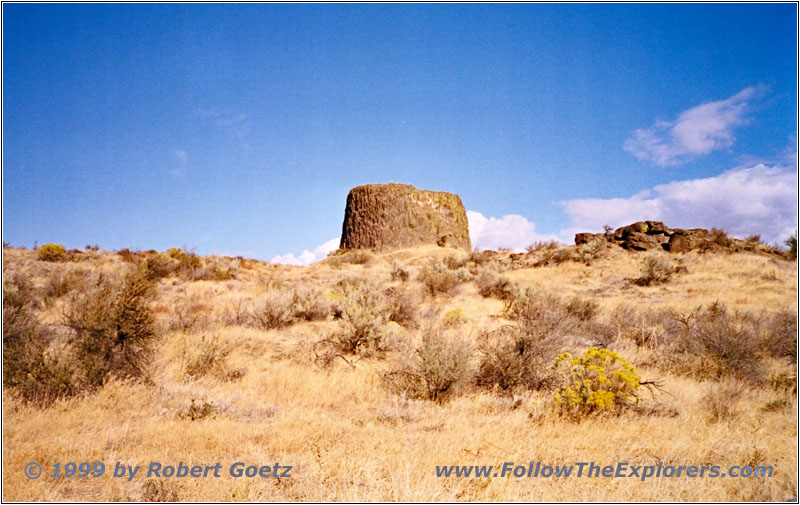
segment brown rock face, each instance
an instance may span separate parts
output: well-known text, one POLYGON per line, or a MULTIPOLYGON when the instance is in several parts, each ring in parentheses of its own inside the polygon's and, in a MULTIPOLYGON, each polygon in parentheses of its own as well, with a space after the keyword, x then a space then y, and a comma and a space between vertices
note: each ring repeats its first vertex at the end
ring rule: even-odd
POLYGON ((682 253, 690 251, 690 244, 685 234, 681 233, 674 233, 670 238, 666 248, 669 252, 678 253, 682 253))
POLYGON ((390 183, 364 185, 353 188, 348 194, 340 244, 340 249, 369 249, 383 251, 429 244, 434 244, 444 247, 471 249, 466 213, 460 197, 454 193, 420 190, 410 185, 390 183))
POLYGON ((767 251, 769 246, 749 242, 729 237, 719 229, 710 231, 700 228, 689 229, 669 228, 662 222, 656 221, 641 221, 616 229, 613 234, 608 235, 601 233, 579 233, 574 236, 576 245, 599 241, 618 246, 630 251, 643 251, 655 249, 662 249, 672 253, 683 253, 695 250, 718 252, 753 251, 767 251))

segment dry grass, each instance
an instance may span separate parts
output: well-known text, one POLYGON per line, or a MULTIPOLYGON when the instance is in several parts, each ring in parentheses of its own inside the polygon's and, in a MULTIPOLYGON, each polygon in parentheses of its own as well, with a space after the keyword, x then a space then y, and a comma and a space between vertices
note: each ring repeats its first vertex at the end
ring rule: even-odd
MULTIPOLYGON (((158 335, 144 382, 113 376, 93 394, 62 399, 44 407, 25 401, 4 381, 3 498, 8 501, 591 501, 787 501, 797 497, 797 451, 796 352, 793 357, 791 331, 796 328, 796 263, 753 254, 664 256, 687 269, 660 286, 636 286, 642 256, 610 249, 587 264, 569 260, 535 268, 511 269, 485 254, 459 255, 443 248, 418 248, 346 262, 334 255, 306 269, 222 258, 213 260, 230 266, 223 278, 172 273, 157 279, 151 304, 158 335), (635 366, 643 380, 658 380, 663 393, 642 391, 640 406, 618 415, 594 416, 575 422, 558 416, 552 408, 552 390, 522 387, 488 389, 477 386, 484 334, 501 335, 504 327, 541 338, 557 333, 562 346, 576 353, 595 343, 596 335, 635 366), (693 465, 773 465, 776 474, 769 479, 594 479, 436 478, 435 465, 501 465, 504 461, 567 464, 578 462, 693 465), (759 355, 759 382, 721 367, 720 379, 686 372, 659 360, 684 323, 670 315, 686 316, 719 300, 733 332, 746 328, 757 344, 746 349, 759 355), (31 460, 47 467, 55 462, 84 461, 145 465, 149 462, 200 464, 233 463, 293 465, 292 478, 144 479, 25 479, 21 469, 31 460), (330 336, 349 331, 367 339, 323 364, 314 355, 330 336), (446 291, 396 273, 398 264, 405 271, 458 276, 446 291), (269 300, 289 314, 279 325, 253 323, 253 312, 269 300), (510 292, 548 297, 515 307, 505 299, 510 292), (411 380, 387 387, 386 373, 408 371, 411 380), (479 280, 463 273, 478 268, 504 273, 479 280), (367 352, 370 340, 380 334, 382 352, 367 352), (461 323, 441 329, 455 312, 461 323), (189 323, 192 313, 202 314, 202 323, 189 323), (289 295, 276 301, 276 291, 289 295)), ((20 303, 16 327, 28 332, 31 313, 57 344, 60 314, 82 281, 70 269, 111 274, 131 265, 116 254, 85 250, 80 262, 39 262, 34 251, 4 248, 4 281, 17 273, 30 282, 21 291, 42 302, 20 303)), ((725 352, 727 334, 714 334, 704 320, 692 331, 708 340, 709 349, 725 352)), ((552 254, 560 248, 550 247, 531 252, 552 254)), ((213 264, 211 259, 199 258, 201 269, 213 264)))

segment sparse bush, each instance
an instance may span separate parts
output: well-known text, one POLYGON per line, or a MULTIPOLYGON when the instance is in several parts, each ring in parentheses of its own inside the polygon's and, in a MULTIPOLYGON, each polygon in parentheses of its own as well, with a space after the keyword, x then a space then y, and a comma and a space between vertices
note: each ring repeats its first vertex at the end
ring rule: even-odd
POLYGON ((457 270, 465 266, 469 260, 469 257, 460 255, 451 254, 444 258, 443 262, 448 269, 453 270, 457 270))
POLYGON ((386 308, 386 301, 379 286, 363 279, 345 279, 338 284, 336 295, 337 311, 341 319, 337 330, 322 342, 341 354, 359 354, 368 356, 383 352, 387 349, 388 323, 388 312, 386 308))
POLYGON ((269 290, 254 303, 251 320, 256 327, 267 330, 274 329, 279 329, 291 325, 294 321, 292 310, 293 295, 289 292, 276 290, 269 290))
MULTIPOLYGON (((179 495, 175 489, 173 484, 162 480, 149 479, 145 481, 140 501, 145 502, 176 502, 180 501, 179 495)), ((129 499, 123 501, 134 501, 129 499)))
POLYGON ((219 408, 212 403, 204 400, 201 404, 195 403, 195 399, 191 399, 190 405, 178 412, 176 416, 180 419, 184 419, 193 421, 205 419, 210 417, 214 418, 219 411, 219 408))
POLYGON ((292 291, 291 306, 291 310, 292 318, 296 321, 319 321, 326 320, 333 311, 332 302, 327 298, 317 289, 303 286, 300 286, 292 291))
POLYGON ((658 255, 654 254, 650 254, 645 257, 642 262, 640 271, 640 275, 635 281, 636 284, 643 286, 649 286, 655 284, 667 283, 675 271, 675 269, 669 262, 658 255))
POLYGON ((596 317, 599 311, 599 305, 595 302, 589 299, 584 299, 578 296, 575 296, 566 304, 565 309, 567 313, 581 321, 591 321, 596 317))
POLYGON ((344 263, 363 265, 367 263, 374 258, 374 254, 371 250, 367 249, 352 249, 347 251, 340 255, 340 261, 344 263))
POLYGON ((51 262, 64 261, 66 258, 66 251, 63 245, 50 243, 48 243, 36 248, 37 258, 42 261, 47 261, 51 262))
POLYGON ((224 310, 222 318, 225 325, 232 326, 243 326, 248 324, 251 320, 251 313, 252 309, 251 304, 247 298, 243 297, 238 297, 231 302, 224 310))
POLYGON ((211 337, 203 336, 198 344, 186 349, 187 354, 184 357, 185 366, 184 367, 186 380, 194 380, 207 375, 211 375, 222 380, 233 380, 242 377, 242 370, 231 370, 227 363, 227 358, 233 349, 228 343, 221 340, 216 336, 211 337))
POLYGON ((409 289, 404 290, 389 288, 386 293, 388 320, 395 322, 406 328, 414 328, 417 326, 416 319, 416 313, 418 300, 416 295, 409 289))
POLYGON ((171 312, 170 310, 169 318, 163 326, 163 331, 179 331, 183 333, 187 333, 208 327, 211 323, 211 319, 209 315, 212 307, 203 302, 198 296, 184 295, 170 304, 171 312))
POLYGON ((458 279, 456 273, 451 271, 440 261, 434 261, 423 267, 418 276, 418 280, 423 283, 430 295, 435 297, 438 293, 447 294, 458 284, 458 279))
POLYGON ((723 229, 717 228, 712 228, 709 235, 709 240, 714 243, 722 247, 727 248, 731 247, 733 245, 733 241, 723 229))
POLYGON ((651 348, 657 348, 662 346, 669 340, 684 331, 688 331, 689 326, 696 314, 692 313, 683 315, 669 309, 662 309, 657 311, 649 310, 638 310, 632 306, 622 305, 612 311, 610 318, 610 324, 616 329, 618 336, 632 341, 638 346, 647 346, 651 348))
POLYGON ((391 280, 405 282, 409 280, 410 274, 407 268, 403 265, 396 261, 393 261, 390 272, 391 280))
POLYGON ((797 259, 797 231, 787 239, 784 243, 787 247, 787 254, 790 259, 797 259))
POLYGON ((579 419, 594 413, 607 412, 619 413, 638 404, 639 400, 637 393, 640 386, 640 377, 637 371, 625 358, 613 351, 592 347, 583 352, 582 357, 574 357, 569 353, 562 353, 555 360, 553 368, 558 374, 558 384, 553 397, 555 405, 561 415, 575 419, 579 419))
POLYGON ((33 286, 25 276, 19 273, 4 276, 3 283, 3 385, 11 390, 23 400, 39 404, 47 404, 61 397, 72 395, 75 389, 72 379, 73 371, 69 364, 58 355, 48 352, 48 340, 33 312, 38 303, 33 286))
POLYGON ((507 305, 507 315, 514 323, 491 332, 481 334, 480 339, 479 351, 482 356, 477 377, 477 385, 491 388, 496 387, 505 392, 512 392, 515 388, 542 389, 548 387, 551 379, 550 363, 565 345, 565 337, 577 326, 577 321, 566 313, 564 307, 556 297, 528 289, 520 292, 507 305))
POLYGON ((466 381, 470 374, 470 347, 468 342, 455 333, 449 333, 440 327, 431 327, 422 332, 420 344, 399 354, 396 358, 393 368, 383 375, 384 382, 391 391, 415 399, 424 399, 442 402, 452 395, 458 387, 466 381))
POLYGON ((222 281, 235 279, 240 264, 238 259, 234 259, 215 257, 206 258, 204 264, 202 260, 199 266, 191 270, 191 280, 201 280, 222 281))
POLYGON ((709 422, 716 422, 730 420, 736 415, 738 402, 746 390, 745 386, 742 382, 734 380, 725 380, 711 385, 708 391, 702 400, 702 404, 707 413, 709 422))
POLYGON ((717 380, 728 377, 755 383, 763 382, 764 378, 763 359, 758 350, 759 343, 751 323, 728 312, 722 304, 715 302, 705 309, 697 312, 693 321, 689 322, 685 329, 672 338, 659 356, 659 360, 677 371, 687 373, 700 380, 717 380))
POLYGON ((489 259, 485 253, 480 251, 477 249, 473 249, 470 253, 468 257, 468 262, 472 262, 476 266, 480 266, 486 263, 489 259))
POLYGON ((547 249, 552 250, 559 248, 559 243, 553 239, 549 241, 536 241, 525 248, 528 253, 534 252, 547 249))
POLYGON ((100 276, 95 284, 83 291, 71 295, 63 312, 62 323, 73 331, 72 348, 80 370, 82 388, 91 389, 99 386, 111 375, 124 378, 137 378, 146 376, 145 366, 150 356, 152 343, 155 337, 152 312, 149 305, 152 295, 152 284, 145 269, 137 267, 129 271, 121 280, 100 276))
POLYGON ((592 261, 599 258, 605 249, 604 244, 599 240, 593 240, 580 245, 575 248, 573 259, 578 262, 585 263, 586 265, 590 265, 592 261))
POLYGON ((489 388, 497 388, 505 394, 511 394, 518 388, 539 390, 547 388, 552 378, 549 366, 553 358, 559 351, 560 337, 546 334, 528 333, 518 326, 507 326, 494 331, 482 333, 479 338, 479 352, 481 356, 476 381, 478 386, 489 388))
POLYGON ((797 375, 796 370, 789 372, 784 372, 786 371, 770 374, 767 383, 771 389, 777 392, 794 397, 797 393, 797 375))
POLYGON ((765 327, 763 339, 764 349, 771 355, 775 357, 786 357, 790 359, 792 363, 797 363, 797 316, 796 312, 784 311, 768 316, 764 316, 763 321, 765 327))
POLYGON ((480 294, 484 297, 493 297, 502 300, 510 300, 515 294, 515 286, 507 277, 483 269, 476 279, 476 283, 480 294))
POLYGON ((155 280, 167 277, 178 269, 179 265, 179 261, 172 258, 164 253, 149 254, 144 261, 148 276, 151 280, 155 280))
POLYGON ((82 284, 88 275, 88 271, 81 268, 68 268, 55 271, 46 279, 43 292, 45 302, 48 303, 69 293, 81 287, 82 284))
POLYGON ((569 247, 562 247, 556 244, 554 247, 545 247, 535 250, 539 254, 539 258, 534 265, 535 267, 548 266, 556 266, 568 261, 574 260, 575 256, 573 249, 569 247))
POLYGON ((457 327, 462 325, 468 322, 468 318, 460 308, 456 308, 450 310, 443 315, 443 321, 445 326, 450 327, 457 327))
POLYGON ((138 253, 138 251, 133 251, 129 248, 126 247, 116 252, 117 255, 125 262, 132 263, 136 261, 138 253))

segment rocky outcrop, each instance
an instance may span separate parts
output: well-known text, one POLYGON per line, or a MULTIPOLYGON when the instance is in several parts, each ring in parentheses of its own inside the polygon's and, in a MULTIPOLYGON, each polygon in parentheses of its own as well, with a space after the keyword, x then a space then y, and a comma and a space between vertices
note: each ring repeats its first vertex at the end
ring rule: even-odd
POLYGON ((348 193, 340 245, 340 249, 368 249, 383 251, 429 244, 470 250, 471 246, 465 209, 458 195, 446 192, 420 190, 410 185, 391 183, 362 185, 354 188, 348 193))
POLYGON ((642 251, 662 249, 674 253, 682 253, 694 250, 717 251, 741 251, 745 250, 754 251, 768 247, 756 242, 740 240, 728 237, 722 230, 691 229, 669 228, 661 221, 641 221, 617 229, 612 233, 578 233, 575 237, 576 245, 599 241, 617 245, 627 250, 634 251, 642 251))

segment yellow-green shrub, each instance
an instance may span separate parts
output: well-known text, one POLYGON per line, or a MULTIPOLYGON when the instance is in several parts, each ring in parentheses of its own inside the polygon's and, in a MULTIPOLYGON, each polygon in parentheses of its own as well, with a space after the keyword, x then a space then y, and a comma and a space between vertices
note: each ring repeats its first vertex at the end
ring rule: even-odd
POLYGON ((561 386, 556 389, 553 397, 556 407, 562 415, 577 418, 597 412, 619 412, 638 403, 637 389, 640 385, 640 377, 635 368, 622 356, 611 350, 592 347, 585 351, 581 357, 574 357, 568 352, 562 353, 556 358, 553 367, 560 375, 561 386))
POLYGON ((48 243, 41 246, 36 249, 38 259, 44 261, 63 261, 66 257, 66 252, 65 247, 59 244, 48 243))

